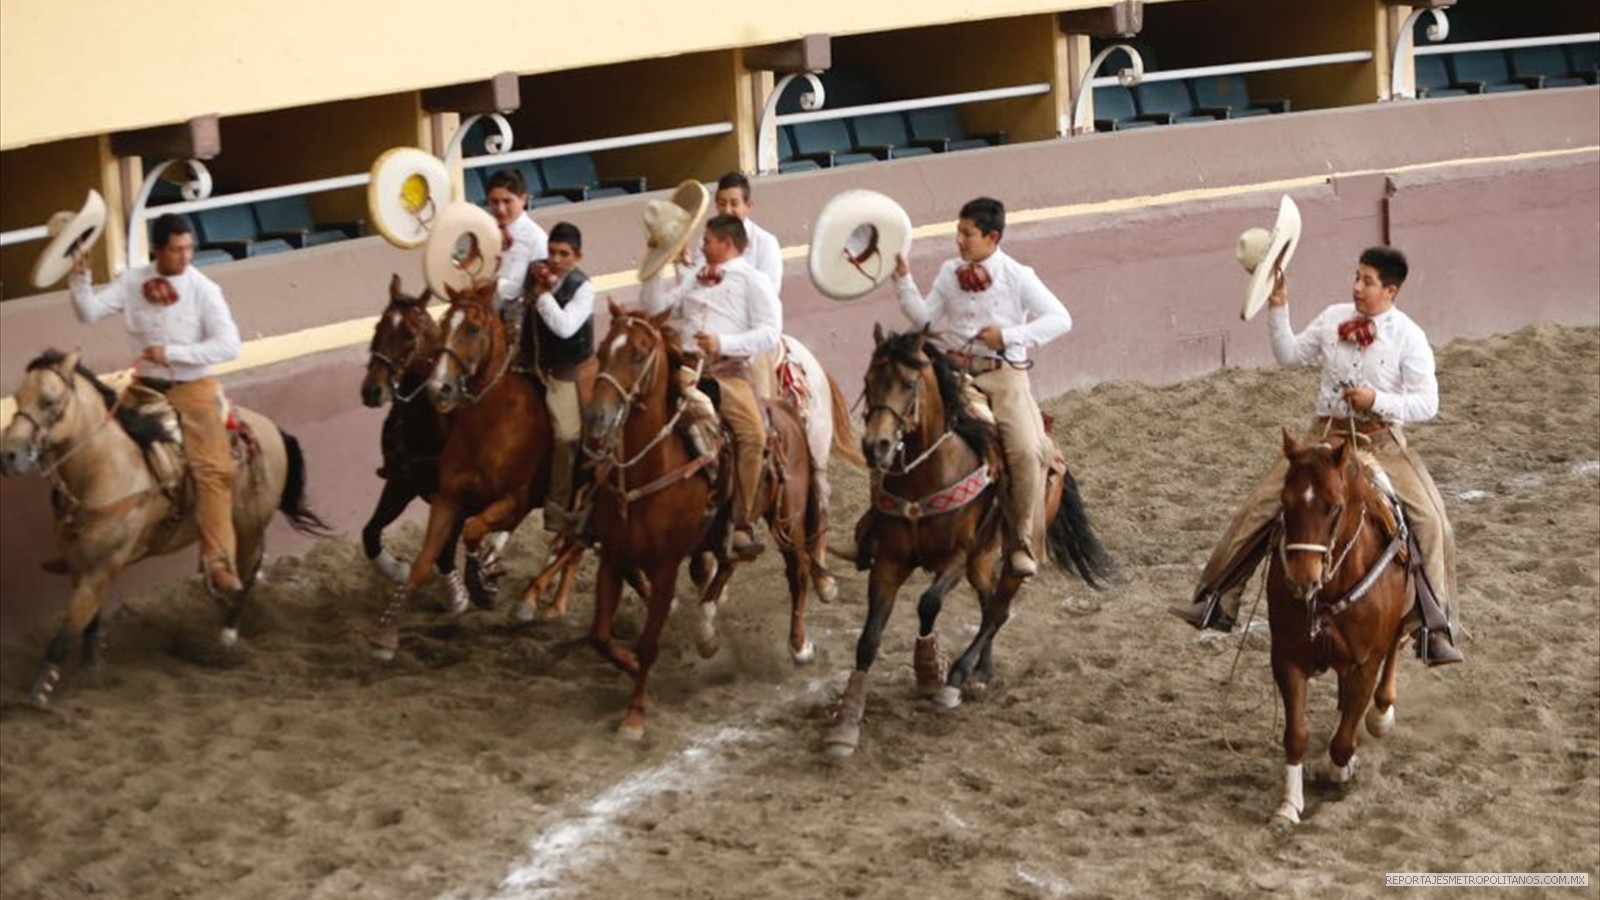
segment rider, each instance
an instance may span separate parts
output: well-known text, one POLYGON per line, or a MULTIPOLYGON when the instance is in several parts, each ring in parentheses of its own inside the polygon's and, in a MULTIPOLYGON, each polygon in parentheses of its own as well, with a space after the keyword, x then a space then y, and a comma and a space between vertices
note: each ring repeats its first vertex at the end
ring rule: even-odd
POLYGON ((582 435, 581 405, 592 386, 596 369, 593 328, 595 290, 592 282, 578 266, 582 258, 582 234, 576 226, 563 220, 550 229, 547 260, 534 263, 529 277, 529 295, 534 300, 526 306, 520 338, 523 358, 544 382, 546 403, 551 417, 554 442, 544 516, 546 531, 559 531, 565 526, 571 506, 578 445, 582 435))
POLYGON ((783 264, 780 245, 776 237, 758 225, 750 218, 751 204, 751 187, 749 179, 737 170, 726 174, 719 179, 713 200, 717 213, 735 216, 743 223, 747 237, 747 249, 742 256, 747 263, 769 279, 775 294, 782 296, 783 264))
POLYGON ((487 183, 487 205, 501 232, 500 264, 497 273, 498 283, 496 307, 508 329, 515 328, 521 321, 526 281, 531 262, 545 259, 548 254, 548 238, 546 232, 526 214, 528 192, 525 178, 516 168, 500 169, 492 174, 487 183))
MULTIPOLYGON (((1310 438, 1316 440, 1352 430, 1366 436, 1362 442, 1378 460, 1402 502, 1423 556, 1423 573, 1429 589, 1417 591, 1422 604, 1437 600, 1438 608, 1423 612, 1422 621, 1444 622, 1451 618, 1455 585, 1453 537, 1441 497, 1420 457, 1408 447, 1401 424, 1431 420, 1439 410, 1434 354, 1421 327, 1394 304, 1409 271, 1405 256, 1397 249, 1381 246, 1362 251, 1356 269, 1351 302, 1330 305, 1297 336, 1291 329, 1285 277, 1277 272, 1268 317, 1273 353, 1281 366, 1322 365, 1323 371, 1310 438)), ((1244 586, 1259 559, 1250 553, 1278 514, 1287 461, 1281 458, 1252 489, 1210 556, 1191 604, 1172 607, 1173 612, 1196 627, 1232 631, 1244 586)), ((1453 625, 1428 630, 1417 646, 1430 667, 1464 660, 1453 643, 1453 625)))
POLYGON ((897 256, 894 274, 902 310, 916 328, 944 321, 950 337, 961 346, 949 355, 968 374, 992 407, 1008 469, 1006 511, 1007 550, 1010 570, 1025 578, 1037 572, 1037 554, 1044 547, 1044 488, 1053 450, 1027 376, 1027 349, 1042 346, 1071 330, 1071 316, 1061 302, 1043 283, 1033 269, 1014 260, 999 248, 1005 225, 1004 205, 996 199, 980 196, 960 209, 956 242, 959 258, 945 261, 924 300, 903 256, 897 256))
POLYGON ((688 347, 703 352, 721 393, 720 411, 734 437, 736 492, 731 550, 738 559, 751 560, 764 549, 751 532, 759 490, 765 435, 761 409, 750 379, 752 357, 775 346, 782 332, 782 309, 768 279, 741 257, 748 241, 745 227, 736 215, 720 214, 706 221, 701 251, 706 262, 697 267, 679 266, 677 286, 665 287, 659 276, 646 282, 640 295, 643 308, 652 315, 671 308, 688 347))
POLYGON ((215 590, 238 592, 243 587, 236 569, 232 490, 235 476, 224 419, 222 388, 207 367, 235 359, 240 353, 240 335, 219 285, 192 266, 195 238, 190 222, 179 214, 164 214, 151 227, 152 264, 130 268, 97 293, 92 287, 88 256, 79 259, 69 283, 78 317, 88 324, 120 312, 132 346, 139 355, 135 370, 142 385, 163 392, 180 417, 185 450, 196 491, 195 515, 200 537, 201 566, 215 590))

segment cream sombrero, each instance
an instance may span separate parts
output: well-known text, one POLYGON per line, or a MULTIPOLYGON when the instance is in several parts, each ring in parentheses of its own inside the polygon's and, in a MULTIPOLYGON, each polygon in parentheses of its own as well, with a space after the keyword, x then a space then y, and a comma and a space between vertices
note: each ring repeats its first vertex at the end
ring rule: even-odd
POLYGON ((1297 246, 1301 232, 1301 219, 1299 211, 1291 197, 1284 195, 1281 200, 1276 221, 1271 231, 1254 227, 1241 234, 1236 245, 1236 257, 1251 276, 1241 315, 1242 319, 1248 320, 1255 316, 1266 302, 1274 285, 1273 273, 1286 270, 1297 246))
POLYGON ((395 246, 408 249, 423 246, 440 210, 453 199, 450 174, 441 160, 416 147, 400 147, 388 150, 379 156, 372 167, 368 190, 368 213, 377 231, 395 246))
POLYGON ((493 217, 481 207, 460 200, 444 206, 439 212, 425 243, 423 264, 426 283, 437 297, 448 297, 450 287, 459 293, 471 291, 482 282, 496 278, 503 236, 493 217))
POLYGON ((643 216, 643 221, 647 239, 647 249, 638 269, 638 277, 641 282, 654 278, 659 271, 688 245, 705 216, 710 203, 710 193, 701 182, 691 180, 680 183, 669 200, 653 199, 647 202, 643 216))
POLYGON ((59 211, 52 216, 47 224, 50 239, 33 267, 31 280, 35 288, 44 289, 56 283, 69 273, 79 257, 87 253, 99 239, 105 225, 106 209, 103 198, 97 191, 90 189, 79 212, 59 211))
POLYGON ((824 295, 837 300, 852 300, 869 292, 893 275, 896 255, 909 254, 913 227, 908 215, 894 200, 878 192, 857 189, 841 193, 827 203, 817 217, 811 242, 808 268, 812 282, 824 295))

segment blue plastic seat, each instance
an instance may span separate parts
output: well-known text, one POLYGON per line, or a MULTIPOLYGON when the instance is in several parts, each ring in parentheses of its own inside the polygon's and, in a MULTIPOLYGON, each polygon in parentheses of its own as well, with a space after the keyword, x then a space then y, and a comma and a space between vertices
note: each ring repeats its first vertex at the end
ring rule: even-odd
POLYGON ((1143 82, 1133 89, 1138 110, 1143 114, 1162 113, 1170 114, 1174 124, 1213 122, 1225 115, 1222 111, 1212 114, 1198 110, 1186 81, 1174 81, 1143 82))
POLYGON ((1566 45, 1565 49, 1569 62, 1568 71, 1594 85, 1597 80, 1597 73, 1600 73, 1600 41, 1566 45))
POLYGON ((823 167, 814 159, 800 159, 795 157, 795 151, 791 134, 792 126, 778 126, 777 131, 777 137, 779 165, 779 174, 817 170, 823 167))
POLYGON ((847 119, 847 126, 853 139, 854 150, 869 152, 881 158, 894 159, 930 155, 940 148, 925 142, 913 142, 904 119, 899 113, 876 113, 847 119))
POLYGON ((257 202, 254 207, 262 238, 282 238, 297 248, 318 246, 359 236, 365 223, 355 221, 324 227, 315 222, 307 198, 301 195, 257 202))
POLYGON ((1138 112, 1130 89, 1117 85, 1093 88, 1093 100, 1095 115, 1094 124, 1096 131, 1118 131, 1148 127, 1160 124, 1170 124, 1171 116, 1167 114, 1142 115, 1138 112))
POLYGON ((196 251, 193 258, 192 264, 200 268, 233 261, 234 257, 226 251, 221 249, 202 249, 196 251))
POLYGON ((1002 131, 972 133, 967 131, 957 109, 952 106, 940 106, 906 111, 905 115, 910 136, 914 141, 921 142, 943 141, 946 151, 978 149, 1005 143, 1006 134, 1002 131))
POLYGON ((1447 58, 1447 65, 1454 81, 1459 85, 1474 84, 1482 85, 1481 93, 1493 93, 1523 91, 1537 86, 1543 80, 1536 77, 1518 79, 1512 76, 1504 53, 1497 50, 1486 50, 1453 54, 1447 58))
POLYGON ((1189 81, 1197 109, 1203 112, 1224 111, 1222 118, 1239 118, 1289 112, 1290 104, 1287 99, 1251 100, 1246 79, 1239 74, 1194 78, 1189 81))
POLYGON ((870 153, 855 151, 853 141, 843 120, 831 119, 798 123, 788 126, 795 151, 795 159, 810 159, 827 168, 871 162, 878 158, 870 153))
POLYGON ((200 249, 223 249, 237 260, 267 255, 294 249, 289 242, 280 238, 263 239, 253 208, 248 203, 198 211, 192 217, 200 249))
POLYGON ((1581 86, 1587 83, 1582 77, 1572 74, 1566 53, 1558 46, 1514 48, 1510 52, 1510 59, 1513 76, 1519 77, 1540 76, 1539 87, 1545 88, 1581 86))
POLYGON ((1416 96, 1420 98, 1436 98, 1467 95, 1469 93, 1481 93, 1475 85, 1465 85, 1456 83, 1448 71, 1444 58, 1438 55, 1417 55, 1414 62, 1416 96))
POLYGON ((574 202, 639 193, 645 191, 646 179, 638 176, 615 179, 601 179, 591 155, 586 152, 539 160, 538 167, 543 176, 544 190, 540 196, 562 196, 574 202))

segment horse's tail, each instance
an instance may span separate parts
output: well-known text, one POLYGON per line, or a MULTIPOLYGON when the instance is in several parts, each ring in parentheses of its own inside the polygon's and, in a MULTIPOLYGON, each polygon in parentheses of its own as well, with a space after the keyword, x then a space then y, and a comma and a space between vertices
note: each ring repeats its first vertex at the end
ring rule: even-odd
POLYGON ((832 454, 858 468, 865 468, 866 462, 858 444, 853 439, 853 429, 848 406, 836 381, 831 374, 825 372, 831 398, 831 413, 833 421, 833 437, 832 454))
POLYGON ((1104 589, 1106 580, 1114 573, 1114 567, 1109 555, 1095 534, 1086 511, 1074 477, 1069 469, 1063 468, 1062 495, 1057 513, 1048 526, 1046 540, 1049 553, 1062 568, 1075 568, 1086 583, 1097 589, 1104 589))
POLYGON ((306 481, 306 467, 303 453, 297 439, 280 428, 279 432, 284 444, 286 456, 286 472, 284 488, 278 508, 289 520, 294 530, 310 535, 326 537, 333 535, 332 528, 307 505, 305 497, 306 481))

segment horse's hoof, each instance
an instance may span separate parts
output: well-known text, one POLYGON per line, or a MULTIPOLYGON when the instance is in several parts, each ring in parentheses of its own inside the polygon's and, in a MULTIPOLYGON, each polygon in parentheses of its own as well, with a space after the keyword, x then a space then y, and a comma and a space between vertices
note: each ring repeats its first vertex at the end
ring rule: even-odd
POLYGON ((453 614, 461 614, 467 610, 472 600, 467 582, 461 570, 457 569, 449 573, 446 577, 449 594, 449 612, 453 614))
POLYGON ((837 743, 829 742, 825 748, 825 752, 828 757, 834 760, 846 760, 852 757, 856 751, 856 746, 852 744, 837 743))
POLYGON ((1368 732, 1374 739, 1382 739, 1392 732, 1395 724, 1395 708, 1392 704, 1388 709, 1381 714, 1378 713, 1376 706, 1369 708, 1365 717, 1365 724, 1368 732))
POLYGON ((814 661, 816 653, 813 642, 807 640, 799 651, 791 651, 791 657, 793 664, 799 666, 808 664, 814 661))
POLYGON ((837 723, 825 739, 825 752, 831 758, 838 760, 848 759, 855 753, 859 745, 860 731, 859 723, 851 722, 837 723))
POLYGON ((1357 756, 1352 755, 1344 766, 1337 766, 1329 759, 1324 759, 1320 765, 1320 770, 1319 774, 1323 780, 1336 784, 1347 784, 1354 780, 1359 766, 1357 756))
POLYGON ((1297 825, 1301 822, 1299 811, 1290 803, 1286 801, 1274 813, 1269 824, 1280 827, 1297 825))
POLYGON ((221 630, 220 639, 222 646, 226 648, 233 648, 237 643, 239 635, 238 629, 234 627, 226 627, 221 630))
POLYGON ((513 619, 518 622, 523 623, 533 622, 538 617, 534 607, 523 603, 518 603, 512 610, 513 619))
POLYGON ((539 618, 544 621, 552 621, 564 619, 566 615, 566 611, 564 607, 558 607, 554 602, 542 608, 539 612, 539 618))
POLYGON ((636 744, 642 742, 644 734, 644 729, 642 725, 631 725, 624 723, 618 727, 617 734, 618 739, 625 742, 636 744))
POLYGON ((711 659, 719 653, 721 643, 719 635, 713 633, 709 636, 702 637, 697 635, 696 642, 697 651, 702 659, 711 659))
POLYGON ((830 604, 836 602, 839 596, 839 590, 837 582, 832 576, 825 576, 816 580, 816 591, 821 602, 830 604))
POLYGON ((386 578, 395 583, 403 583, 407 581, 409 574, 409 564, 403 559, 393 555, 385 548, 375 557, 371 558, 372 562, 386 578))
POLYGON ((931 698, 936 707, 946 710, 952 710, 958 708, 962 701, 961 692, 959 688, 945 684, 932 693, 931 698))
POLYGON ((371 632, 367 637, 370 652, 374 659, 386 662, 394 660, 399 644, 399 633, 397 628, 391 627, 381 627, 371 632))

